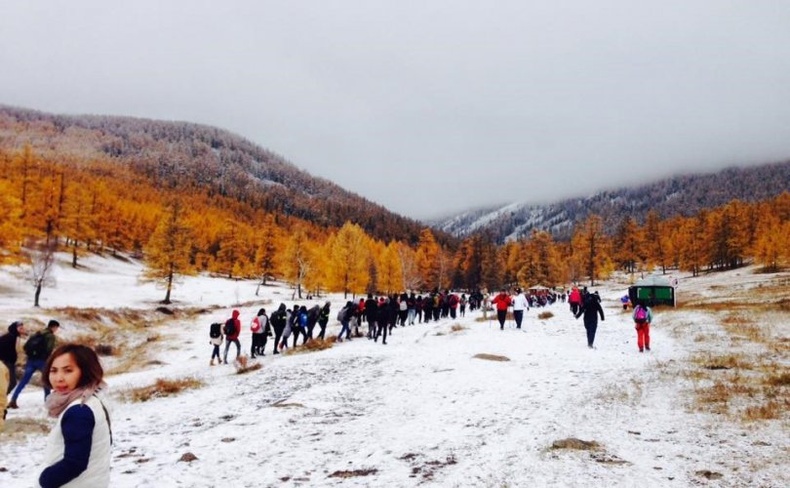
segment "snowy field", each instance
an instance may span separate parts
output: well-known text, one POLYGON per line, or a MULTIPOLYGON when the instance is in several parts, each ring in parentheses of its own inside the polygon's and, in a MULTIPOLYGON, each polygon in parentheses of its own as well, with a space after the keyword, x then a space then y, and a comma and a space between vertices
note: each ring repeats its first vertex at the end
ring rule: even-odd
MULTIPOLYGON (((788 314, 769 306, 790 287, 790 274, 755 274, 752 268, 694 278, 676 274, 680 304, 733 299, 732 310, 743 310, 745 295, 768 303, 767 311, 759 308, 762 341, 739 340, 723 323, 734 312, 697 306, 655 310, 650 353, 639 354, 630 315, 621 311, 619 299, 627 289, 626 281, 591 287, 602 295, 606 320, 599 325, 595 351, 587 348, 583 325, 561 304, 527 311, 523 333, 509 325, 503 332, 477 310, 463 318, 397 328, 386 346, 361 337, 318 352, 272 356, 270 340, 260 369, 237 375, 234 365, 209 366, 208 324, 226 319, 234 307, 241 311, 243 351, 249 353, 249 321, 262 305, 271 313, 281 301, 292 306, 292 290, 280 285, 262 287, 256 298, 256 283, 205 277, 188 278, 173 291, 172 316, 155 311, 165 291, 136 281, 141 268, 133 262, 97 257, 84 260, 85 268, 75 272, 62 255, 54 287, 43 289, 40 309, 32 308, 33 291, 20 268, 0 269, 0 308, 5 326, 20 318, 40 329, 50 317, 61 320, 60 339, 113 338, 118 355, 103 357, 113 398, 113 449, 111 487, 234 487, 303 486, 458 487, 593 486, 654 487, 717 486, 790 487, 790 432, 787 408, 775 419, 743 420, 735 404, 722 407, 730 413, 700 406, 696 391, 713 375, 733 372, 700 370, 693 357, 739 352, 747 360, 756 356, 787 374, 790 354, 788 314), (129 401, 129 391, 162 379, 198 378, 203 385, 142 403, 129 401), (112 329, 121 316, 144 316, 145 326, 112 335, 112 329), (504 356, 508 362, 476 358, 478 354, 504 356), (90 326, 80 320, 79 310, 90 310, 90 326)), ((0 434, 0 488, 35 486, 48 427, 41 388, 30 384, 19 399, 20 409, 9 411, 5 434, 0 434)), ((345 298, 333 294, 329 333, 340 331, 334 317, 345 298)), ((309 307, 322 299, 296 301, 309 307)), ((787 384, 780 398, 787 402, 787 384)))

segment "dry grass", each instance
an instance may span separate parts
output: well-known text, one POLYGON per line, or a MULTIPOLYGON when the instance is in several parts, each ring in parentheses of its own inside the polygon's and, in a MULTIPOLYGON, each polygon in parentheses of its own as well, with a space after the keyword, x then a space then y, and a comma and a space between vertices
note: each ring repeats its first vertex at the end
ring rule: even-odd
POLYGON ((233 363, 236 370, 236 374, 244 374, 249 372, 258 370, 262 368, 262 363, 255 361, 250 361, 250 357, 243 355, 237 358, 233 363))
POLYGON ((177 394, 185 390, 199 388, 203 386, 203 381, 193 377, 177 379, 174 380, 159 378, 153 385, 131 389, 122 395, 128 402, 145 402, 157 398, 172 396, 177 394))
POLYGON ((541 312, 538 316, 538 319, 542 320, 546 320, 551 318, 555 316, 554 315, 552 312, 548 311, 543 311, 545 312, 541 312))
POLYGON ((465 327, 459 324, 453 324, 450 329, 451 332, 460 332, 466 329, 465 327))
POLYGON ((295 347, 296 348, 291 347, 284 351, 284 354, 288 355, 308 353, 320 351, 332 348, 337 341, 336 336, 331 336, 325 339, 313 339, 302 345, 295 347))
POLYGON ((2 438, 27 436, 31 434, 40 435, 50 432, 51 426, 45 419, 41 418, 18 417, 9 415, 6 420, 5 429, 0 435, 2 438))
POLYGON ((484 353, 480 353, 473 356, 473 358, 481 359, 485 360, 503 362, 510 361, 509 357, 503 356, 484 353))

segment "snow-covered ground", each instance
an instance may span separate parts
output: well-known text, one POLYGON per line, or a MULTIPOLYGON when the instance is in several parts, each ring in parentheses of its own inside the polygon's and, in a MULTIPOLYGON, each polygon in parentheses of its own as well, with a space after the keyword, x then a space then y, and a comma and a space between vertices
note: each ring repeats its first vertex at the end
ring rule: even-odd
MULTIPOLYGON (((270 312, 281 302, 292 305, 292 291, 283 286, 264 286, 256 298, 256 283, 205 277, 186 278, 174 291, 172 309, 204 312, 175 314, 171 320, 153 320, 142 334, 157 337, 146 346, 146 359, 132 370, 107 377, 113 395, 113 446, 112 487, 412 486, 473 487, 569 486, 790 486, 788 412, 779 419, 748 422, 694 407, 694 381, 681 373, 693 367, 688 358, 710 349, 739 347, 710 313, 698 309, 656 310, 650 353, 638 353, 633 325, 618 303, 627 286, 612 282, 591 288, 601 293, 607 320, 599 324, 595 351, 587 348, 583 325, 561 304, 527 311, 523 333, 509 326, 503 331, 477 311, 460 318, 396 329, 386 345, 360 338, 317 352, 272 356, 270 341, 261 369, 238 375, 233 365, 209 366, 208 324, 225 319, 233 308, 241 310, 243 349, 249 352, 248 322, 262 305, 270 312), (122 395, 133 387, 152 385, 158 378, 176 379, 198 377, 205 385, 171 396, 133 404, 122 395), (561 446, 567 438, 596 442, 596 449, 569 449, 561 446), (475 358, 477 354, 505 356, 509 362, 475 358), (714 342, 700 340, 700 333, 717 338, 714 342), (539 320, 538 314, 549 311, 554 316, 539 320), (181 460, 189 452, 197 459, 181 460)), ((32 291, 21 268, 0 268, 0 309, 6 324, 20 318, 38 325, 53 317, 62 320, 61 338, 85 337, 86 327, 63 311, 66 307, 153 312, 165 291, 136 281, 141 268, 134 262, 94 257, 85 260, 86 268, 72 271, 63 255, 55 287, 43 290, 40 310, 32 307, 32 291)), ((0 487, 35 486, 46 436, 36 425, 47 425, 41 388, 30 384, 19 399, 20 409, 9 411, 6 433, 0 435, 0 487)), ((773 283, 788 284, 788 275, 758 275, 746 269, 696 278, 680 275, 679 297, 698 300, 773 283)), ((782 314, 765 328, 785 345, 774 359, 787 371, 789 323, 782 314)), ((329 333, 340 330, 333 317, 345 298, 334 294, 329 333)), ((105 357, 108 369, 132 358, 105 357)), ((141 351, 118 343, 119 350, 141 351)))

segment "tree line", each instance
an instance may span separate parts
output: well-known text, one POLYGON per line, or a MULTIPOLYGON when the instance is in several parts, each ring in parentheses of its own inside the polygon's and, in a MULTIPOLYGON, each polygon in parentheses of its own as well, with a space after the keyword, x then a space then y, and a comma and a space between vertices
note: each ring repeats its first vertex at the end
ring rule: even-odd
POLYGON ((217 193, 187 181, 162 192, 154 177, 100 158, 39 155, 28 146, 18 151, 0 150, 0 261, 29 264, 36 279, 36 305, 55 251, 69 252, 71 265, 79 268, 81 258, 90 253, 134 256, 145 263, 144 279, 162 284, 167 304, 180 277, 204 272, 239 279, 256 279, 262 287, 275 278, 292 284, 295 295, 339 292, 355 296, 368 293, 390 293, 411 290, 500 288, 517 284, 555 286, 584 281, 594 284, 617 270, 629 272, 676 269, 698 274, 704 271, 734 268, 753 261, 772 271, 788 265, 790 255, 790 193, 752 204, 736 200, 693 216, 662 218, 652 210, 643 225, 624 215, 616 229, 606 229, 600 216, 592 215, 574 227, 570 240, 557 241, 546 231, 534 230, 529 236, 500 245, 487 233, 474 234, 457 243, 439 241, 435 230, 423 228, 415 245, 395 238, 387 240, 373 238, 364 223, 347 221, 342 226, 320 226, 310 221, 257 207, 237 198, 217 193))

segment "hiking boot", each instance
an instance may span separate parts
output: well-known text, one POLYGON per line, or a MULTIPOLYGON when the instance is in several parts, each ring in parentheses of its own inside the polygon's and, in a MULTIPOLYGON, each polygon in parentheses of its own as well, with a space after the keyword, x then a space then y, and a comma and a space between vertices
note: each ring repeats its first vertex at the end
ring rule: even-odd
POLYGON ((639 351, 641 353, 645 352, 644 351, 644 349, 640 348, 639 351))
POLYGON ((210 366, 214 366, 215 364, 213 357, 210 362, 210 366))
POLYGON ((19 408, 16 401, 15 400, 11 400, 7 405, 7 408, 10 409, 17 409, 19 408))
POLYGON ((650 347, 649 346, 645 346, 645 349, 648 351, 650 351, 650 347))

